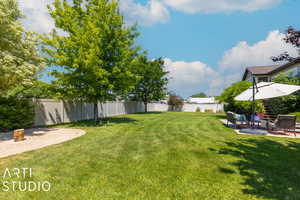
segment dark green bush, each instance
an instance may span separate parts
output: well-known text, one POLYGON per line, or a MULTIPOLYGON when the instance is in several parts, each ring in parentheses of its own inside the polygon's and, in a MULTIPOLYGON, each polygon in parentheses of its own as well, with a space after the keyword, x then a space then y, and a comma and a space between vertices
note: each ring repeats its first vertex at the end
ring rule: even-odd
POLYGON ((20 99, 9 97, 11 98, 6 98, 0 97, 0 131, 6 131, 14 129, 22 128, 26 128, 30 127, 33 123, 34 113, 32 102, 30 99, 20 99))
POLYGON ((288 114, 288 113, 300 111, 299 104, 300 106, 300 100, 299 95, 288 95, 290 96, 274 98, 267 101, 266 102, 274 114, 278 115, 279 114, 288 114))
MULTIPOLYGON (((226 103, 224 106, 224 111, 227 112, 229 111, 241 114, 245 114, 250 117, 250 116, 252 112, 252 102, 250 101, 235 101, 234 98, 238 95, 252 86, 252 82, 242 81, 234 83, 229 87, 223 91, 223 92, 217 99, 222 102, 226 103)), ((259 101, 256 101, 256 112, 264 112, 264 109, 261 101, 257 100, 259 101)))
MULTIPOLYGON (((300 110, 300 92, 296 92, 292 94, 287 96, 270 99, 266 101, 266 102, 274 114, 278 115, 279 114, 286 114, 290 113, 299 112, 300 110)), ((279 75, 274 78, 273 82, 275 82, 285 84, 296 85, 300 85, 300 77, 289 77, 285 74, 284 73, 280 73, 279 75)))

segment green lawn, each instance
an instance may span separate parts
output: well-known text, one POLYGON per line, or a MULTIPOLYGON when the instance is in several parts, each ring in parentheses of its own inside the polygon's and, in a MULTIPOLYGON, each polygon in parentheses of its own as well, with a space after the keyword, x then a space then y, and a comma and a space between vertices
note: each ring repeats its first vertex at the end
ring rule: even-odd
POLYGON ((300 124, 300 112, 294 112, 296 113, 291 113, 288 115, 296 115, 297 119, 297 123, 298 121, 300 124))
MULTIPOLYGON (((78 199, 134 199, 138 200, 151 199, 189 199, 211 200, 226 199, 230 200, 259 199, 270 199, 283 200, 300 199, 300 140, 275 138, 258 136, 237 135, 219 121, 222 115, 194 113, 151 113, 149 114, 140 114, 126 115, 110 119, 107 126, 93 127, 91 123, 86 122, 66 125, 62 127, 77 127, 86 130, 87 134, 72 141, 0 160, 0 170, 2 175, 5 168, 16 168, 29 167, 33 168, 33 181, 49 181, 53 185, 50 192, 0 192, 0 199, 61 199, 65 200, 78 199)), ((28 180, 28 178, 22 179, 14 178, 14 180, 28 180)))

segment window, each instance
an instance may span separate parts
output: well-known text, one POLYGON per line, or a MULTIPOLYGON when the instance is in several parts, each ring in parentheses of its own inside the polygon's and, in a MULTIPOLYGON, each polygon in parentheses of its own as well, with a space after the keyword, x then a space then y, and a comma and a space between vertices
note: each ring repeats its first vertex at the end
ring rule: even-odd
POLYGON ((269 81, 268 77, 258 77, 258 82, 268 82, 269 81))

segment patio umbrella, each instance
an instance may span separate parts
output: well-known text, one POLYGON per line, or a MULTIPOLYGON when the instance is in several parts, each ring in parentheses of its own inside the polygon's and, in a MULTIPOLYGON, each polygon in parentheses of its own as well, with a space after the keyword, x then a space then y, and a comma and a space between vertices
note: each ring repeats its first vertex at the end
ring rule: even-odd
POLYGON ((289 95, 299 90, 300 90, 300 86, 294 85, 282 84, 271 82, 261 82, 257 84, 253 75, 253 83, 252 87, 251 87, 240 94, 234 98, 234 100, 241 101, 252 101, 252 115, 251 119, 252 123, 252 127, 254 127, 255 102, 256 100, 267 99, 289 95))
MULTIPOLYGON (((300 90, 300 86, 294 85, 282 84, 271 82, 261 82, 255 85, 258 87, 254 88, 254 99, 258 100, 263 99, 267 99, 289 95, 299 90, 300 90)), ((253 86, 252 86, 234 98, 234 100, 241 101, 252 101, 253 99, 253 86)))

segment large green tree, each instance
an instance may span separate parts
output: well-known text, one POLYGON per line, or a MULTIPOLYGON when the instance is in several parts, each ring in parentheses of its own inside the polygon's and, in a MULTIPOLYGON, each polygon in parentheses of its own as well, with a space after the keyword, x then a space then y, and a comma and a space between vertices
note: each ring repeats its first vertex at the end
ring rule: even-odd
POLYGON ((138 35, 135 28, 126 26, 123 18, 120 14, 118 8, 118 2, 114 0, 72 0, 74 1, 55 0, 52 7, 49 6, 49 10, 57 28, 61 29, 64 33, 59 35, 55 30, 50 37, 46 37, 44 40, 46 46, 45 51, 48 55, 49 64, 63 67, 61 71, 54 70, 52 74, 58 79, 54 82, 60 89, 60 95, 64 97, 83 100, 94 103, 94 117, 97 121, 98 115, 97 101, 103 102, 114 99, 117 95, 121 95, 130 91, 134 86, 136 79, 132 69, 132 63, 136 55, 138 48, 134 46, 134 40, 138 35))
POLYGON ((18 86, 23 85, 30 85, 37 77, 38 72, 42 70, 43 66, 43 60, 39 54, 39 48, 38 50, 39 41, 38 36, 32 32, 25 31, 25 30, 20 20, 21 20, 23 16, 19 9, 16 0, 1 0, 0 3, 0 96, 6 96, 8 92, 18 86))
MULTIPOLYGON (((238 113, 251 114, 251 110, 252 102, 250 101, 235 101, 234 98, 241 93, 247 89, 251 87, 252 83, 247 81, 242 81, 234 83, 223 91, 223 92, 217 99, 222 102, 226 103, 224 111, 230 111, 238 113)), ((262 102, 258 100, 256 108, 256 112, 261 112, 263 111, 263 107, 262 102)))
POLYGON ((164 70, 164 62, 161 58, 153 60, 148 60, 147 56, 141 55, 137 60, 135 64, 136 70, 136 74, 139 78, 139 79, 133 91, 134 99, 143 102, 145 107, 145 112, 147 112, 147 104, 151 101, 157 101, 163 99, 165 99, 167 93, 166 90, 166 86, 168 82, 168 78, 166 77, 167 73, 169 73, 164 70))

